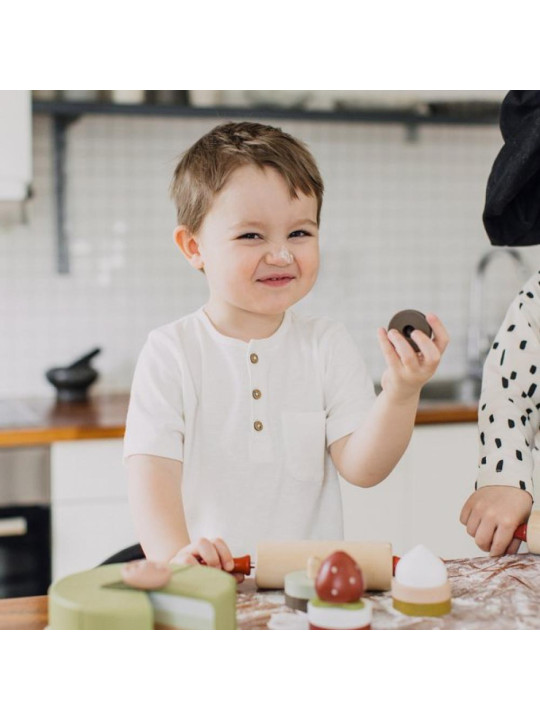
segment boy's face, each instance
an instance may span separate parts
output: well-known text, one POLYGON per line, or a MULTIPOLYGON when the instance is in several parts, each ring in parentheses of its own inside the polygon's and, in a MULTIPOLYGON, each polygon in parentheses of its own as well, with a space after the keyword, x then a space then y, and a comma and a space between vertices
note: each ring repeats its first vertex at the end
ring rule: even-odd
POLYGON ((216 196, 199 232, 195 238, 210 288, 210 303, 220 305, 222 310, 240 310, 263 315, 278 315, 309 293, 316 280, 319 266, 319 252, 316 197, 301 194, 292 199, 286 184, 277 171, 269 167, 262 170, 255 166, 246 165, 233 172, 222 191, 216 196))

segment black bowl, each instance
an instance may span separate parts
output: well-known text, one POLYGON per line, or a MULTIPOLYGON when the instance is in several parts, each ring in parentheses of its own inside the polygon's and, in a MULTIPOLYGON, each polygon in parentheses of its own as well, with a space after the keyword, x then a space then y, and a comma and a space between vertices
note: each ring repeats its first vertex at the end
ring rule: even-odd
POLYGON ((87 365, 85 366, 66 368, 55 368, 51 369, 46 372, 46 377, 57 390, 57 397, 59 401, 75 402, 87 400, 88 388, 95 382, 99 375, 95 369, 87 365))

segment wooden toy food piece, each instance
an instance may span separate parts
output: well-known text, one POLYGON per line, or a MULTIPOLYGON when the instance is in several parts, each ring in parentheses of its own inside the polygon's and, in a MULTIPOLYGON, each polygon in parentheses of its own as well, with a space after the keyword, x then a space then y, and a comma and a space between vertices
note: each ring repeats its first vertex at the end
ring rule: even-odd
POLYGON ((313 579, 308 578, 306 571, 302 570, 298 570, 286 574, 284 581, 285 604, 292 609, 306 612, 308 600, 316 596, 313 579))
POLYGON ((315 584, 315 578, 321 563, 320 558, 313 556, 308 559, 306 570, 297 570, 286 574, 284 580, 284 586, 285 604, 292 609, 307 612, 307 604, 310 599, 316 597, 315 584))
POLYGON ((395 329, 399 331, 408 341, 415 352, 420 352, 419 348, 415 342, 411 339, 411 333, 416 329, 422 331, 430 338, 432 337, 432 329, 426 319, 424 314, 416 310, 408 309, 399 312, 393 316, 388 325, 388 330, 395 329))
POLYGON ((344 605, 339 605, 331 603, 326 603, 317 598, 309 601, 308 606, 309 629, 314 630, 367 630, 371 629, 372 616, 372 605, 368 600, 364 599, 356 603, 351 603, 344 605))
POLYGON ((284 578, 287 573, 305 568, 310 556, 326 557, 332 553, 341 550, 349 554, 362 569, 365 587, 368 590, 389 590, 391 586, 393 567, 392 549, 390 543, 349 541, 321 541, 304 540, 285 542, 268 541, 258 543, 255 581, 260 589, 279 589, 284 587, 284 578))
POLYGON ((126 585, 122 578, 122 564, 110 564, 67 576, 53 583, 48 591, 49 623, 51 629, 236 629, 236 602, 237 584, 235 579, 223 571, 198 565, 171 565, 172 574, 166 585, 159 589, 146 591, 126 585))
POLYGON ((362 572, 352 557, 343 551, 337 551, 324 560, 320 568, 315 581, 317 596, 308 602, 307 609, 310 629, 370 629, 372 612, 370 603, 361 599, 364 587, 362 572))
POLYGON ((396 566, 395 577, 392 582, 393 607, 404 614, 415 616, 438 616, 448 614, 451 610, 451 589, 448 581, 446 568, 443 561, 422 545, 418 545, 403 556, 396 566))
POLYGON ((327 558, 322 565, 317 575, 315 586, 318 597, 325 602, 345 603, 357 602, 364 593, 364 583, 361 570, 351 556, 342 551, 338 551, 327 558))
POLYGON ((527 542, 529 551, 534 554, 540 554, 540 511, 534 511, 531 514, 527 523, 519 526, 514 533, 514 537, 527 542))

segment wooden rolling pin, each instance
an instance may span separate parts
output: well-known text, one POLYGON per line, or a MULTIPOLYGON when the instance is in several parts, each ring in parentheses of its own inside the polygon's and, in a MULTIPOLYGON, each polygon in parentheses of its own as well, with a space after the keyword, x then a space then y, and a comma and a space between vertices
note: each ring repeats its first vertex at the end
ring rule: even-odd
MULTIPOLYGON (((259 543, 257 547, 257 562, 256 567, 251 561, 251 556, 233 557, 234 567, 230 572, 250 575, 251 569, 256 568, 255 580, 260 589, 283 589, 285 575, 292 571, 305 569, 309 558, 315 556, 323 560, 329 555, 338 550, 343 550, 353 557, 362 569, 366 590, 390 590, 393 572, 399 558, 392 556, 391 544, 382 542, 322 541, 308 541, 268 542, 259 543)), ((204 565, 205 561, 199 561, 204 565)))
POLYGON ((391 588, 391 584, 394 564, 391 544, 382 542, 322 541, 305 540, 301 541, 278 542, 272 541, 258 543, 255 580, 260 589, 279 589, 284 587, 284 579, 286 574, 293 571, 305 569, 309 558, 315 556, 323 560, 332 553, 339 550, 347 552, 362 568, 366 590, 387 590, 391 588))
POLYGON ((540 511, 531 512, 528 522, 519 526, 514 533, 514 537, 527 543, 529 551, 534 554, 540 554, 540 511))
MULTIPOLYGON (((270 541, 260 543, 257 547, 257 559, 255 579, 259 589, 283 589, 285 575, 292 571, 306 569, 308 558, 315 556, 322 560, 337 550, 343 550, 353 557, 362 569, 367 590, 387 590, 391 588, 392 576, 399 558, 392 556, 391 544, 382 542, 322 541, 305 540, 284 542, 270 541)), ((514 537, 528 543, 529 552, 540 555, 540 511, 536 511, 531 514, 527 523, 519 526, 514 533, 514 537)), ((253 566, 250 555, 234 558, 233 572, 249 575, 253 566)))

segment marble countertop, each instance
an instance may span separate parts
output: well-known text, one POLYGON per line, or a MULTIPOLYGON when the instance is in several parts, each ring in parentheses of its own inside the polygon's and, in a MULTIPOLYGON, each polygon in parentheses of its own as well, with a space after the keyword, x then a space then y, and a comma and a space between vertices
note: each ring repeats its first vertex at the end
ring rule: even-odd
MULTIPOLYGON (((443 617, 410 617, 393 610, 391 592, 368 593, 367 596, 373 605, 373 630, 436 630, 495 630, 540 629, 540 557, 526 552, 497 558, 484 557, 445 561, 452 593, 452 611, 443 617)), ((307 629, 307 618, 305 613, 294 611, 285 606, 283 593, 279 591, 259 591, 252 580, 248 579, 238 587, 237 610, 238 630, 307 629)), ((41 629, 47 625, 47 596, 0 600, 0 629, 41 629)))

